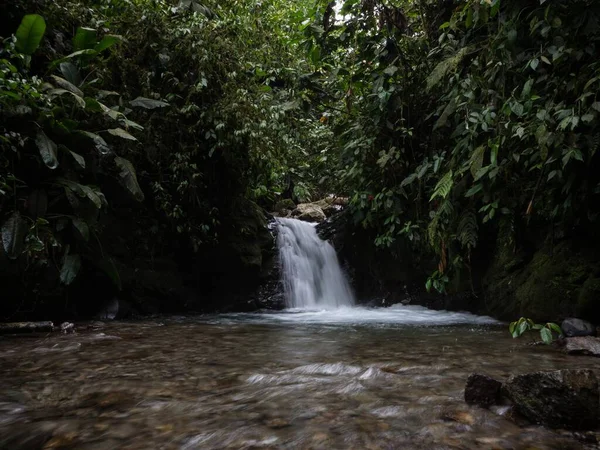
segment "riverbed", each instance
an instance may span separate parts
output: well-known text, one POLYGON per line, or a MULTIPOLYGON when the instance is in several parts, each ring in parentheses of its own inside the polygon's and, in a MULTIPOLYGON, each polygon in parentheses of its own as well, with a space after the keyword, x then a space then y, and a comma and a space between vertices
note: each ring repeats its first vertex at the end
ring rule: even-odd
POLYGON ((596 449, 569 433, 532 426, 520 426, 503 416, 504 408, 486 410, 464 404, 463 387, 470 372, 481 372, 503 380, 512 373, 565 368, 597 368, 597 360, 586 357, 569 357, 550 347, 529 345, 529 338, 512 340, 506 326, 486 317, 431 311, 421 307, 399 306, 385 309, 349 308, 336 311, 263 313, 154 318, 136 322, 81 323, 76 334, 0 338, 0 448, 13 450, 46 448, 85 449, 535 449, 596 449))

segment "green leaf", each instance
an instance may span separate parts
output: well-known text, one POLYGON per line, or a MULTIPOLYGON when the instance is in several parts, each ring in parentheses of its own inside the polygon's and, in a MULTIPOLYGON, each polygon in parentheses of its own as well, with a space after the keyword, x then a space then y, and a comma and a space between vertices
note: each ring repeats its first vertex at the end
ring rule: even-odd
POLYGON ((77 51, 89 49, 93 49, 96 44, 97 38, 97 31, 94 29, 82 27, 79 27, 73 39, 73 48, 77 51))
POLYGON ((62 283, 68 286, 74 281, 81 267, 81 256, 74 254, 70 254, 65 257, 63 265, 60 272, 60 279, 62 283))
POLYGON ((94 133, 89 132, 85 131, 79 131, 79 135, 80 134, 92 140, 96 148, 102 155, 107 155, 110 151, 110 147, 102 137, 94 133))
POLYGON ((516 324, 518 323, 515 322, 511 322, 509 326, 509 330, 510 334, 514 334, 512 333, 514 332, 516 328, 516 324))
POLYGON ((547 345, 551 344, 553 339, 551 331, 547 328, 545 327, 540 330, 540 334, 543 342, 547 345))
POLYGON ((147 109, 153 109, 165 107, 169 106, 169 103, 162 101, 141 97, 139 97, 129 102, 133 107, 139 107, 147 109))
MULTIPOLYGON (((66 90, 80 97, 83 97, 83 93, 80 89, 70 82, 60 77, 53 75, 52 76, 52 77, 57 85, 66 90)), ((85 107, 85 102, 84 105, 85 107)))
POLYGON ((79 154, 72 151, 69 151, 71 155, 78 164, 80 167, 85 169, 86 166, 85 159, 80 155, 79 154))
POLYGON ((76 86, 80 86, 82 82, 82 79, 78 69, 73 63, 69 62, 63 62, 59 64, 59 68, 65 79, 71 84, 76 86))
POLYGON ((474 185, 466 192, 465 197, 471 197, 478 193, 478 192, 482 191, 483 187, 483 185, 479 183, 474 185))
POLYGON ((82 238, 83 238, 83 240, 87 242, 89 238, 90 233, 88 224, 82 219, 80 218, 74 218, 72 221, 74 227, 82 238))
POLYGON ((539 65, 540 62, 539 59, 535 58, 530 62, 530 67, 535 71, 539 65))
POLYGON ((523 105, 517 102, 515 102, 511 107, 512 112, 518 116, 520 117, 522 116, 524 112, 524 108, 523 105))
POLYGON ((429 278, 426 283, 426 288, 427 292, 430 292, 432 287, 432 280, 433 279, 429 278))
MULTIPOLYGON (((63 178, 58 178, 54 180, 58 184, 66 187, 70 191, 75 193, 81 197, 86 197, 91 200, 98 210, 103 206, 103 202, 99 195, 91 187, 63 178)), ((70 199, 69 199, 72 203, 74 202, 70 199)), ((77 205, 73 205, 74 207, 77 205)))
POLYGON ((2 241, 4 249, 9 259, 15 259, 19 257, 23 250, 25 238, 27 231, 27 227, 25 222, 18 211, 12 214, 4 223, 2 227, 2 241))
POLYGON ((137 141, 137 139, 133 136, 124 130, 120 128, 115 128, 117 129, 111 129, 107 130, 109 134, 129 140, 137 141))
POLYGON ((52 169, 56 169, 58 166, 58 162, 56 154, 57 148, 56 144, 46 136, 46 134, 41 130, 37 133, 35 141, 44 162, 48 168, 52 169))
POLYGON ((554 331, 560 335, 564 334, 560 326, 555 323, 547 323, 546 326, 550 328, 553 332, 554 331))
POLYGON ((526 331, 529 329, 529 324, 525 321, 520 321, 516 331, 518 334, 518 336, 520 336, 526 331))
POLYGON ((134 168, 130 161, 126 159, 117 156, 115 158, 115 162, 117 166, 121 171, 119 175, 119 180, 122 185, 130 192, 137 201, 143 201, 145 197, 138 183, 136 173, 134 168))
POLYGON ((38 48, 44 35, 46 28, 45 20, 40 15, 34 14, 24 16, 20 25, 16 32, 16 50, 26 55, 32 55, 38 48))
POLYGON ((431 197, 430 196, 430 201, 437 197, 446 198, 450 192, 452 188, 454 182, 453 177, 453 171, 451 170, 445 174, 438 182, 431 197))
POLYGON ((124 39, 120 36, 116 35, 107 35, 102 38, 102 39, 94 48, 95 51, 99 53, 111 47, 124 39))

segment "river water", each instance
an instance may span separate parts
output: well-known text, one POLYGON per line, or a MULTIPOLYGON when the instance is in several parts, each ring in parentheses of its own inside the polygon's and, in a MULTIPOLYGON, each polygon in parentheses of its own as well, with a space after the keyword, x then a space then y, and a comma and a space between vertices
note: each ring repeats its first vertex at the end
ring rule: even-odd
POLYGON ((555 432, 534 426, 519 426, 499 413, 465 405, 462 397, 466 376, 476 370, 502 379, 513 373, 574 367, 597 367, 597 360, 585 357, 568 357, 554 349, 511 339, 505 327, 490 319, 454 313, 435 312, 418 307, 400 306, 379 310, 359 308, 317 312, 293 312, 158 318, 144 321, 80 324, 77 334, 0 338, 0 448, 13 450, 50 448, 85 449, 524 449, 594 449, 568 433, 555 432))

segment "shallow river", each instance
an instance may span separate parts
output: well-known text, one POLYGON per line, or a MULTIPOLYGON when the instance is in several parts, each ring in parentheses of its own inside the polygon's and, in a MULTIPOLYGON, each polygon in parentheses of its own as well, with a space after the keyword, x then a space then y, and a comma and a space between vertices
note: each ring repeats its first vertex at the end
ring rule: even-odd
POLYGON ((526 345, 527 340, 512 340, 505 327, 487 318, 431 311, 418 307, 397 307, 375 310, 357 308, 328 312, 298 312, 162 318, 138 322, 115 322, 90 326, 80 324, 77 334, 10 338, 0 338, 0 449, 66 448, 71 449, 429 449, 593 449, 569 434, 532 426, 520 427, 496 412, 467 406, 462 399, 465 377, 476 370, 503 379, 511 373, 574 367, 597 367, 597 360, 585 357, 567 357, 552 348, 526 345))

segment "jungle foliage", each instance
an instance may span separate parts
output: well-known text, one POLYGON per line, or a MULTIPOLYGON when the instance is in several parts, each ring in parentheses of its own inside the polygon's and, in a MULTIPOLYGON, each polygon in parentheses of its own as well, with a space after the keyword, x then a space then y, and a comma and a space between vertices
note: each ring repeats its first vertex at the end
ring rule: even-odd
POLYGON ((522 231, 533 227, 534 233, 563 236, 574 231, 591 236, 598 220, 600 187, 598 150, 600 143, 598 84, 600 80, 600 66, 597 59, 600 42, 600 5, 590 0, 566 1, 528 0, 409 1, 349 0, 341 5, 339 21, 327 20, 327 5, 313 23, 306 46, 321 74, 320 86, 337 100, 328 112, 340 153, 339 178, 344 189, 351 190, 355 222, 379 232, 374 244, 393 249, 398 240, 409 240, 421 253, 431 249, 440 263, 427 282, 427 288, 444 292, 452 276, 470 269, 472 252, 486 235, 501 227, 510 230, 508 248, 515 249, 522 231))
POLYGON ((534 228, 553 235, 590 232, 598 221, 600 188, 599 162, 600 6, 594 0, 373 0, 265 2, 194 0, 30 0, 2 7, 4 37, 0 51, 0 222, 3 242, 0 259, 3 272, 21 280, 16 296, 62 295, 81 271, 102 272, 119 288, 120 280, 113 253, 126 245, 130 255, 153 259, 183 248, 185 255, 200 254, 220 240, 222 226, 241 197, 268 209, 284 196, 306 201, 328 193, 350 195, 353 222, 377 233, 374 245, 395 252, 400 241, 437 259, 426 287, 444 293, 452 278, 471 269, 471 256, 490 232, 508 228, 511 248, 517 248, 522 231, 534 228), (114 231, 112 218, 125 214, 128 227, 114 231))

